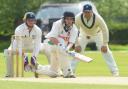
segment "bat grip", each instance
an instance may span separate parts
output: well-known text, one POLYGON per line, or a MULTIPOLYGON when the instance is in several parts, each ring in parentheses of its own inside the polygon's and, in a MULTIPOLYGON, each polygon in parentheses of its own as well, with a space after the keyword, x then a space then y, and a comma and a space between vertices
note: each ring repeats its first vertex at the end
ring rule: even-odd
POLYGON ((72 51, 67 51, 68 54, 72 56, 75 56, 76 53, 72 51))

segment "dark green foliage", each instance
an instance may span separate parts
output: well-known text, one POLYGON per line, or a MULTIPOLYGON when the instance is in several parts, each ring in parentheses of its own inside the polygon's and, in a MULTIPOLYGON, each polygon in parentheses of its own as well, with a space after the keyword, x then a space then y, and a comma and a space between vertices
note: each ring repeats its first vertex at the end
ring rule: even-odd
POLYGON ((123 29, 125 30, 111 30, 110 33, 110 43, 119 44, 123 44, 123 45, 128 43, 128 29, 123 29))
POLYGON ((46 1, 47 0, 0 0, 1 4, 0 2, 0 30, 1 28, 0 33, 0 35, 10 35, 14 33, 15 28, 18 24, 14 22, 20 22, 18 23, 22 22, 22 19, 25 12, 30 11, 34 11, 34 12, 38 9, 41 4, 42 3, 46 1))

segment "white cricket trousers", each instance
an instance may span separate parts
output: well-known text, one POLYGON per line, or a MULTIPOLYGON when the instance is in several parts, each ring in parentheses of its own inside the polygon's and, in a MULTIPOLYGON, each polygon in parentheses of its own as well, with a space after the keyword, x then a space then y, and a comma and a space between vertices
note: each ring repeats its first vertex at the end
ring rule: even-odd
MULTIPOLYGON (((92 42, 96 43, 96 45, 99 51, 100 50, 101 51, 101 48, 103 44, 103 37, 101 31, 100 32, 93 36, 89 36, 90 38, 87 37, 88 35, 84 33, 81 35, 80 36, 78 39, 78 41, 77 45, 80 45, 82 49, 81 53, 83 53, 88 43, 92 42)), ((108 43, 107 46, 107 53, 105 53, 101 52, 103 56, 104 60, 106 61, 107 65, 109 68, 112 74, 114 72, 119 72, 118 68, 113 56, 111 51, 110 50, 108 46, 108 43)), ((71 61, 72 67, 74 70, 72 71, 75 71, 78 61, 77 60, 73 60, 71 61)))
POLYGON ((44 74, 49 76, 52 77, 56 77, 61 75, 60 72, 61 69, 62 71, 64 76, 66 76, 73 75, 72 68, 71 70, 70 60, 66 60, 69 59, 66 57, 68 57, 67 53, 66 55, 62 49, 61 51, 59 47, 55 45, 51 45, 47 44, 48 45, 43 45, 41 49, 48 48, 49 51, 47 51, 51 53, 49 53, 50 55, 49 54, 50 58, 50 64, 48 65, 40 65, 37 71, 36 72, 40 74, 44 74))

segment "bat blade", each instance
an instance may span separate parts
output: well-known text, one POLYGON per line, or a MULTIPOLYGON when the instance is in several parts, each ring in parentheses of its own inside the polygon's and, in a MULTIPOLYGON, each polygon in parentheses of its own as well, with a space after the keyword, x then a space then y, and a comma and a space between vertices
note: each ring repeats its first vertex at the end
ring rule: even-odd
POLYGON ((89 57, 83 55, 79 53, 72 51, 68 51, 68 54, 73 57, 81 61, 87 62, 91 62, 93 59, 89 57))
POLYGON ((74 51, 65 51, 65 46, 64 48, 62 44, 58 44, 58 46, 60 49, 61 50, 67 53, 68 55, 73 57, 81 61, 87 62, 91 62, 93 59, 89 57, 83 55, 74 51))

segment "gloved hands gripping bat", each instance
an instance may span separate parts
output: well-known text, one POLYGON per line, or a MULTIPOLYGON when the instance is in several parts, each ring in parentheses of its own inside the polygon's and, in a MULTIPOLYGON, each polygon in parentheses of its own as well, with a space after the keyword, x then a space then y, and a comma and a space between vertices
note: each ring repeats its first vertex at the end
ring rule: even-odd
MULTIPOLYGON (((52 40, 51 38, 49 43, 51 43, 57 45, 58 45, 58 46, 61 50, 66 52, 69 56, 75 57, 77 59, 81 61, 87 62, 91 62, 93 59, 89 57, 83 55, 74 51, 70 51, 69 49, 74 45, 71 43, 69 43, 67 47, 61 44, 62 43, 64 42, 61 42, 56 39, 56 40, 52 38, 52 40)), ((61 41, 62 41, 62 40, 61 39, 61 41)))

